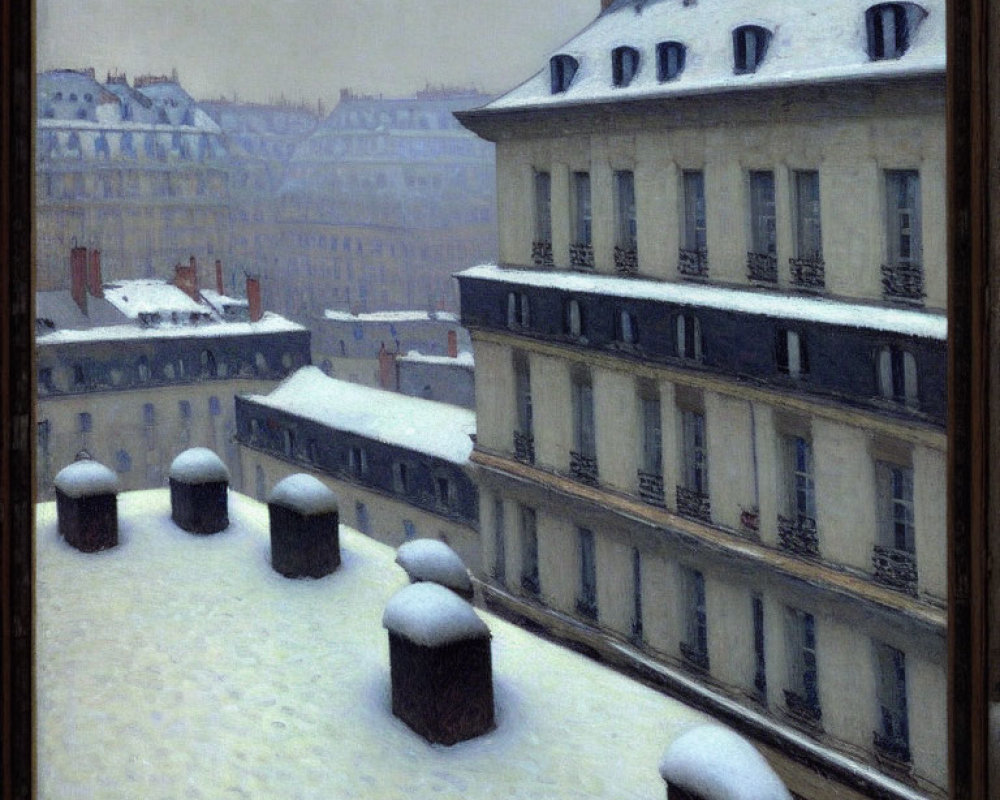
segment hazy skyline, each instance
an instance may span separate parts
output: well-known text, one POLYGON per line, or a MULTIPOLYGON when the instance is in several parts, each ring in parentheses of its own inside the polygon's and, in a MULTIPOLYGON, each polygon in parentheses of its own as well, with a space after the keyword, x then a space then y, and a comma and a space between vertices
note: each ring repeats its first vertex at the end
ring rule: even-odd
POLYGON ((471 5, 460 0, 270 0, 72 0, 38 0, 36 7, 36 69, 94 67, 99 81, 111 70, 126 72, 130 80, 140 74, 168 74, 176 67, 181 83, 196 100, 236 95, 243 100, 260 102, 284 98, 312 103, 321 98, 330 108, 336 101, 341 87, 390 96, 408 95, 426 85, 472 87, 495 94, 521 83, 541 67, 547 55, 598 16, 601 0, 564 0, 540 4, 532 0, 481 0, 471 5))

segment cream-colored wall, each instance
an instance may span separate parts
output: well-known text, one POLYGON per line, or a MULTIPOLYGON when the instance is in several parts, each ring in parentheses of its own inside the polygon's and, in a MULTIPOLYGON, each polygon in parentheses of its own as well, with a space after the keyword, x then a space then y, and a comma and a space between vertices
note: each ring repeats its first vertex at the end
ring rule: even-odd
POLYGON ((858 632, 856 628, 841 622, 830 616, 820 614, 813 610, 815 623, 817 677, 823 729, 839 739, 865 749, 871 749, 872 731, 872 709, 876 704, 874 655, 870 639, 858 632))
POLYGON ((712 522, 731 528, 739 529, 742 509, 754 506, 754 471, 751 442, 750 406, 748 402, 707 391, 704 395, 706 426, 706 436, 709 454, 708 463, 712 522))
POLYGON ((931 781, 934 785, 943 788, 948 786, 946 735, 944 721, 948 719, 947 706, 948 686, 946 665, 925 659, 921 652, 906 652, 907 691, 911 757, 919 775, 931 781))
POLYGON ((243 486, 239 460, 231 437, 235 430, 234 395, 245 392, 267 393, 276 382, 236 380, 195 382, 143 390, 75 394, 38 399, 37 421, 49 420, 49 476, 43 474, 46 466, 40 452, 37 465, 39 494, 45 497, 55 474, 72 461, 80 449, 86 449, 94 458, 112 469, 117 469, 117 453, 123 449, 131 457, 131 470, 119 474, 122 490, 134 490, 166 485, 170 466, 175 456, 185 449, 198 446, 213 449, 225 463, 231 472, 231 486, 239 491, 243 486), (85 434, 79 432, 79 413, 91 413, 92 431, 85 434), (148 402, 154 406, 155 424, 150 432, 145 424, 144 407, 148 402), (182 418, 179 404, 183 399, 191 404, 191 418, 186 424, 182 418), (219 399, 221 414, 210 415, 209 400, 213 395, 219 399))
POLYGON ((677 563, 657 553, 643 553, 643 585, 642 590, 644 633, 645 640, 652 650, 676 657, 680 651, 678 647, 683 624, 680 603, 681 593, 679 589, 680 574, 677 563))
MULTIPOLYGON (((486 449, 508 452, 513 448, 513 433, 516 427, 515 386, 511 348, 474 338, 473 343, 476 377, 475 385, 477 424, 477 442, 486 449)), ((532 384, 535 377, 532 370, 532 384)))
POLYGON ((914 516, 915 550, 918 568, 918 590, 942 601, 947 600, 947 521, 946 517, 947 507, 944 491, 947 472, 946 456, 944 452, 920 446, 914 448, 912 455, 914 482, 914 516))
POLYGON ((575 608, 580 577, 579 558, 576 529, 571 521, 563 517, 554 515, 543 509, 536 508, 538 543, 540 593, 544 602, 551 607, 569 613, 575 613, 575 608))
POLYGON ((403 521, 408 520, 414 524, 416 538, 432 538, 446 541, 462 559, 466 566, 478 575, 482 575, 483 555, 479 533, 470 526, 452 521, 424 511, 387 495, 369 490, 345 481, 338 480, 323 472, 305 469, 302 465, 292 464, 241 445, 238 449, 246 484, 246 493, 265 503, 267 497, 256 497, 256 478, 258 465, 264 470, 265 491, 269 492, 279 481, 290 475, 305 472, 317 478, 337 495, 341 524, 360 530, 355 504, 361 502, 367 507, 370 524, 369 534, 372 538, 396 548, 405 541, 403 521))
POLYGON ((776 173, 779 285, 788 285, 788 259, 793 256, 791 192, 792 170, 817 169, 820 174, 822 231, 828 293, 881 300, 880 268, 886 249, 884 169, 919 169, 921 180, 926 306, 939 309, 946 306, 944 216, 945 207, 944 118, 938 113, 884 114, 877 110, 869 116, 792 122, 780 119, 765 123, 620 133, 500 142, 497 152, 500 216, 500 258, 503 263, 530 264, 530 245, 534 229, 531 169, 549 169, 553 176, 552 208, 555 263, 566 265, 571 208, 569 173, 574 170, 591 171, 595 262, 598 272, 612 272, 614 239, 613 170, 631 168, 635 171, 640 272, 677 281, 677 242, 681 225, 680 174, 684 169, 704 169, 710 278, 745 285, 748 226, 746 179, 749 169, 770 169, 776 173))
POLYGON ((746 586, 732 582, 725 574, 705 573, 706 609, 706 621, 708 632, 708 645, 711 675, 729 686, 741 688, 746 691, 752 690, 754 674, 753 653, 753 625, 751 595, 746 586))
POLYGON ((563 360, 532 353, 530 357, 536 464, 546 468, 567 472, 569 463, 569 451, 572 445, 572 430, 569 365, 563 360))
POLYGON ((624 537, 611 532, 594 528, 597 571, 597 595, 598 617, 600 625, 611 630, 621 636, 626 637, 631 635, 634 604, 634 586, 632 560, 632 548, 624 537))
POLYGON ((621 491, 634 493, 637 488, 637 476, 641 431, 641 427, 635 381, 633 377, 623 372, 595 368, 591 371, 593 386, 597 460, 601 483, 621 491))

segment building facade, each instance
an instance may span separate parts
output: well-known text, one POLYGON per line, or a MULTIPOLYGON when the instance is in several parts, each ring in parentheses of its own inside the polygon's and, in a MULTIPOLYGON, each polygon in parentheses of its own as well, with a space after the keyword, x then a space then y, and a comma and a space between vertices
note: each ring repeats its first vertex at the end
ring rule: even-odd
POLYGON ((436 538, 448 543, 471 569, 477 570, 482 561, 478 522, 478 490, 467 469, 475 427, 474 411, 375 389, 327 377, 318 367, 299 370, 267 395, 255 394, 236 398, 236 440, 239 446, 241 469, 249 491, 262 500, 277 482, 295 472, 309 472, 330 487, 337 494, 342 521, 378 540, 394 546, 413 538, 436 538))
POLYGON ((800 765, 785 776, 792 790, 805 797, 944 795, 946 784, 945 360, 944 8, 941 4, 837 2, 817 13, 776 3, 754 6, 617 0, 522 86, 459 119, 497 146, 500 264, 460 273, 462 322, 472 334, 476 364, 478 439, 472 458, 480 484, 484 564, 491 601, 586 644, 688 696, 800 765))
POLYGON ((138 280, 101 283, 99 253, 90 250, 89 265, 97 263, 94 282, 84 286, 78 270, 72 291, 38 292, 36 336, 37 422, 37 484, 39 497, 51 498, 53 476, 82 450, 116 471, 125 489, 153 488, 165 485, 172 459, 185 448, 203 446, 217 451, 229 468, 234 488, 243 487, 235 441, 234 395, 273 386, 300 366, 310 364, 310 335, 308 330, 277 315, 206 289, 211 305, 195 284, 185 280, 193 267, 178 268, 181 279, 170 285, 164 281, 138 280))

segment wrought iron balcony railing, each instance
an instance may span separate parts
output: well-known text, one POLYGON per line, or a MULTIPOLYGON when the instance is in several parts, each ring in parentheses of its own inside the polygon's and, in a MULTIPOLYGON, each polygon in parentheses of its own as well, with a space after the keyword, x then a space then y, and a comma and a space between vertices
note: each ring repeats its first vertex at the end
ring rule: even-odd
POLYGON ((777 259, 775 255, 766 253, 748 252, 746 265, 748 279, 752 281, 762 282, 773 284, 777 283, 777 259))
POLYGON ((709 671, 709 657, 707 651, 701 649, 686 642, 681 642, 679 646, 681 654, 686 661, 701 670, 709 671))
POLYGON ((873 548, 872 556, 873 574, 874 580, 878 583, 914 596, 917 594, 917 568, 915 554, 907 551, 876 544, 873 548))
POLYGON ((678 271, 681 275, 689 277, 706 277, 709 269, 707 251, 706 249, 683 249, 679 249, 678 271))
POLYGON ((923 270, 921 265, 910 263, 881 264, 881 279, 883 290, 883 296, 885 300, 905 303, 909 305, 922 305, 925 294, 923 270))
POLYGON ((583 483, 596 486, 598 483, 598 467, 596 457, 574 451, 570 451, 570 473, 573 478, 583 483))
POLYGON ((787 517, 778 515, 778 523, 779 543, 782 548, 796 554, 815 558, 819 555, 817 526, 814 519, 804 515, 799 515, 795 517, 787 517))
POLYGON ((515 459, 532 465, 535 461, 534 438, 532 434, 514 431, 513 436, 515 459))
POLYGON ((614 263, 617 274, 624 277, 630 277, 638 275, 639 270, 637 252, 635 245, 628 247, 615 246, 614 251, 614 263))
POLYGON ((588 244, 576 243, 570 245, 570 263, 572 267, 594 269, 594 254, 592 245, 588 244))
POLYGON ((575 606, 578 613, 582 616, 591 619, 597 619, 597 607, 596 598, 592 597, 577 598, 575 606))
POLYGON ((540 266, 542 267, 554 265, 554 259, 551 241, 532 241, 532 259, 534 266, 540 266))
POLYGON ((662 474, 658 474, 650 473, 639 470, 637 474, 638 476, 638 489, 639 497, 645 502, 654 506, 665 507, 665 498, 664 483, 662 474))
POLYGON ((877 755, 881 758, 904 766, 909 764, 912 759, 908 742, 897 737, 887 736, 875 730, 873 734, 873 747, 877 755))
POLYGON ((526 593, 534 596, 540 594, 540 588, 539 577, 537 573, 525 574, 521 576, 521 588, 526 593))
POLYGON ((807 698, 794 691, 785 689, 784 691, 785 705, 790 715, 802 721, 812 724, 817 724, 821 719, 821 710, 817 698, 807 698))
POLYGON ((825 286, 825 263, 821 256, 811 256, 807 257, 789 259, 791 271, 791 284, 796 288, 813 291, 822 291, 825 286))
POLYGON ((710 499, 708 494, 678 485, 676 489, 676 506, 678 514, 707 522, 711 519, 710 499))

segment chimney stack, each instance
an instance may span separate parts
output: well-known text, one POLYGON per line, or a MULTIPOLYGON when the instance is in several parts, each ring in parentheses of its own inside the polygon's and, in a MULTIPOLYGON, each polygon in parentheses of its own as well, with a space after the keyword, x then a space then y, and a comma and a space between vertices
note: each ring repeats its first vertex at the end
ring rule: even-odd
POLYGON ((220 259, 216 259, 215 264, 216 290, 220 296, 225 296, 223 277, 222 263, 220 259))
POLYGON ((87 284, 87 247, 75 246, 71 250, 71 295, 83 313, 87 314, 86 288, 87 284))
POLYGON ((103 298, 103 285, 101 269, 101 250, 91 250, 89 257, 89 269, 87 277, 88 290, 91 295, 97 298, 103 298))
POLYGON ((263 314, 259 278, 248 275, 246 279, 246 294, 248 299, 249 309, 249 316, 250 322, 257 322, 262 318, 263 314))
POLYGON ((175 265, 175 276, 174 285, 179 288, 191 297, 195 302, 199 300, 197 265, 195 257, 191 256, 189 264, 187 266, 180 264, 175 265))
POLYGON ((447 350, 449 358, 457 358, 458 354, 457 332, 454 330, 449 330, 447 333, 447 350))
POLYGON ((392 391, 398 391, 398 377, 396 357, 396 353, 391 352, 386 349, 384 342, 382 341, 378 355, 379 369, 379 384, 381 389, 392 391))
POLYGON ((613 0, 601 0, 601 9, 602 13, 605 10, 612 4, 613 0))

